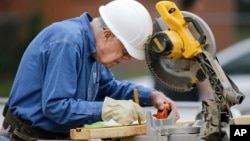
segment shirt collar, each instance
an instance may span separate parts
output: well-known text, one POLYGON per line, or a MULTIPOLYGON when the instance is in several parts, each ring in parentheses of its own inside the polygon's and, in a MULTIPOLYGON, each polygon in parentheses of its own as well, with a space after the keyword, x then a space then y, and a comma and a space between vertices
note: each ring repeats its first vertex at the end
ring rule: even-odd
POLYGON ((87 12, 83 13, 80 17, 80 20, 82 24, 85 31, 88 31, 86 32, 88 40, 89 47, 88 45, 89 50, 88 55, 91 56, 95 55, 96 53, 96 46, 95 41, 94 34, 92 30, 92 28, 90 24, 93 19, 91 15, 87 12))

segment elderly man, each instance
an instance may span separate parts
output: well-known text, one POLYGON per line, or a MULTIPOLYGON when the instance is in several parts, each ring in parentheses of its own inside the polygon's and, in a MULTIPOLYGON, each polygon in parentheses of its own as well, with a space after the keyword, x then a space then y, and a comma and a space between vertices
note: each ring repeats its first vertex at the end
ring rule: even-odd
POLYGON ((84 13, 79 17, 74 18, 55 23, 47 27, 39 33, 29 45, 24 53, 18 69, 6 108, 5 117, 5 123, 10 127, 9 132, 13 133, 9 140, 16 140, 21 141, 43 139, 69 139, 69 129, 80 127, 84 125, 104 120, 104 121, 112 119, 124 125, 129 125, 139 117, 145 121, 145 114, 141 106, 147 106, 152 105, 157 109, 162 109, 165 103, 170 103, 172 107, 176 112, 176 118, 178 119, 179 115, 175 107, 175 103, 161 92, 125 81, 117 81, 110 70, 110 68, 124 61, 130 60, 133 57, 140 60, 144 60, 144 45, 148 38, 152 33, 152 23, 150 15, 143 5, 136 1, 132 0, 116 0, 109 2, 107 5, 99 7, 100 17, 92 18, 89 13, 84 13), (140 102, 140 106, 132 101, 134 99, 133 94, 134 89, 138 90, 140 102))

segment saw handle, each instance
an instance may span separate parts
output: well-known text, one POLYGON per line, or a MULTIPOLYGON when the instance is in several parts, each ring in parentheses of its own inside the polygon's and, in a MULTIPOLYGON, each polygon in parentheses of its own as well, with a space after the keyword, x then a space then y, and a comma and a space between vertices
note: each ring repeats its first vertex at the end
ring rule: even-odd
POLYGON ((184 20, 187 22, 191 22, 194 26, 197 31, 200 35, 199 39, 198 40, 199 43, 201 44, 205 44, 206 40, 206 36, 199 24, 196 20, 190 17, 184 17, 184 20))
POLYGON ((158 119, 162 119, 167 118, 169 114, 171 111, 171 105, 169 103, 165 103, 164 106, 163 110, 157 110, 157 113, 155 117, 158 119))

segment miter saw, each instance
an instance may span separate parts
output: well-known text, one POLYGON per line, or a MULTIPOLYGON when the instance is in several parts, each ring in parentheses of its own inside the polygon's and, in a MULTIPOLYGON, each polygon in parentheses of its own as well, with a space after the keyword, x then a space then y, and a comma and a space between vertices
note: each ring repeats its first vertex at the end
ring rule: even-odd
POLYGON ((213 91, 213 99, 202 101, 202 108, 200 112, 196 117, 195 122, 186 127, 179 128, 175 126, 175 121, 171 118, 160 119, 154 118, 150 112, 147 112, 147 131, 146 135, 132 137, 122 140, 139 141, 178 141, 182 140, 191 141, 199 141, 203 140, 214 141, 225 141, 229 140, 229 125, 234 124, 234 123, 230 107, 236 104, 240 104, 243 100, 244 96, 237 87, 224 72, 218 62, 216 55, 216 43, 212 32, 207 24, 198 16, 192 13, 185 11, 180 11, 174 2, 168 1, 161 1, 156 4, 156 7, 161 17, 156 19, 154 23, 154 32, 148 43, 146 45, 146 60, 149 69, 153 77, 163 85, 168 88, 175 91, 189 91, 195 87, 198 83, 208 79, 213 91))

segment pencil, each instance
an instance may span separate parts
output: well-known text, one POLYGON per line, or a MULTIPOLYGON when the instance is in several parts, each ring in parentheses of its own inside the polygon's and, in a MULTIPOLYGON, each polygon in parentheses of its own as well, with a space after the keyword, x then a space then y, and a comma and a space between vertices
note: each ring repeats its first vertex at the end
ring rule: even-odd
MULTIPOLYGON (((136 103, 139 104, 139 100, 138 91, 137 89, 134 89, 134 98, 136 103)), ((141 126, 141 120, 139 116, 138 118, 138 122, 141 126)))

